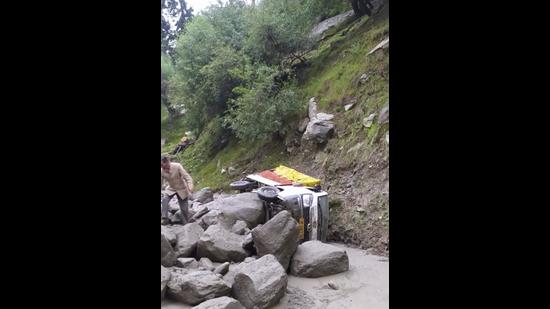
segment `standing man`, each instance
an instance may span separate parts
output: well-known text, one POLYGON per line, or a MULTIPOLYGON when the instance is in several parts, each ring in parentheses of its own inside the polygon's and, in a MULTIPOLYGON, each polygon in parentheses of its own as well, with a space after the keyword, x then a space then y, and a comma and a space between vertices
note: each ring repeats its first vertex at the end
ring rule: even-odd
POLYGON ((175 195, 177 197, 181 212, 182 220, 184 224, 189 222, 188 201, 188 197, 193 191, 193 181, 190 175, 179 163, 171 162, 167 156, 161 156, 161 191, 164 179, 168 182, 168 187, 165 191, 166 196, 162 199, 161 218, 161 224, 168 224, 169 202, 175 195))

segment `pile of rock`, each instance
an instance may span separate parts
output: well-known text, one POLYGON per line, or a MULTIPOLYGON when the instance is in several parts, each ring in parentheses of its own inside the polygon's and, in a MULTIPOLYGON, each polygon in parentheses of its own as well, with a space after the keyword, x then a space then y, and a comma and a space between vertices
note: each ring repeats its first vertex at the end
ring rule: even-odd
POLYGON ((310 241, 299 245, 299 234, 297 221, 286 211, 281 212, 265 223, 265 214, 263 205, 255 193, 242 193, 237 195, 217 199, 200 205, 204 210, 195 213, 194 221, 185 225, 173 225, 161 226, 161 299, 165 297, 199 308, 269 308, 277 304, 286 293, 287 285, 287 271, 296 276, 317 277, 345 271, 350 267, 346 252, 336 247, 316 241, 310 241))

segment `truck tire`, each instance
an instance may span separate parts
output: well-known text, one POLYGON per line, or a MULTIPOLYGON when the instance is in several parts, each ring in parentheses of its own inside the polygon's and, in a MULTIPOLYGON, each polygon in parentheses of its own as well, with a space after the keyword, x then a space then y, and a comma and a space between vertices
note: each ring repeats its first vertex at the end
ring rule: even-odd
POLYGON ((275 187, 271 186, 264 186, 266 187, 262 187, 257 190, 257 193, 260 199, 269 202, 274 202, 278 200, 277 196, 278 196, 279 189, 275 187))

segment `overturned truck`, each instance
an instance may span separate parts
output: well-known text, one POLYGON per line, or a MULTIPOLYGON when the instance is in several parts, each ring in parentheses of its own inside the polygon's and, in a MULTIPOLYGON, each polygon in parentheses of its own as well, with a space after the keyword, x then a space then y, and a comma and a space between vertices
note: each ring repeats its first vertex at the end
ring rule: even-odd
POLYGON ((230 187, 241 192, 256 192, 263 203, 266 215, 266 222, 282 210, 286 210, 290 212, 295 220, 299 223, 300 241, 317 240, 326 242, 329 218, 328 193, 322 190, 320 180, 299 172, 291 168, 282 165, 276 168, 249 175, 238 181, 231 183, 230 187))

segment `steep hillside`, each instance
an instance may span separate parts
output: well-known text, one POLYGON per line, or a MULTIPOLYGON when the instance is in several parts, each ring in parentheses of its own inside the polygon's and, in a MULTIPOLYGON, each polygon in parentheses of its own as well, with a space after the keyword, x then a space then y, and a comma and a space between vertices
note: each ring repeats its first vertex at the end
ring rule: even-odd
MULTIPOLYGON (((388 11, 386 7, 373 17, 364 17, 344 24, 328 31, 315 50, 307 55, 308 65, 298 74, 304 107, 303 117, 293 122, 291 133, 283 137, 276 136, 271 141, 240 142, 227 134, 218 118, 212 120, 193 146, 177 157, 192 174, 199 188, 207 186, 219 190, 228 190, 228 184, 247 173, 284 164, 321 179, 324 189, 328 191, 331 199, 330 208, 331 212, 329 238, 367 248, 373 248, 375 253, 386 255, 388 248, 389 185, 388 181, 389 147, 389 123, 384 120, 389 112, 389 49, 385 48, 369 54, 372 49, 389 36, 388 11), (335 135, 324 145, 307 145, 301 142, 301 134, 298 130, 299 124, 307 114, 307 103, 311 97, 317 98, 319 112, 334 113, 335 135), (364 118, 376 113, 371 123, 364 118), (344 105, 355 104, 347 112, 344 105)), ((164 153, 171 151, 182 134, 182 124, 177 121, 169 124, 164 120, 162 134, 167 140, 163 148, 164 153)))

